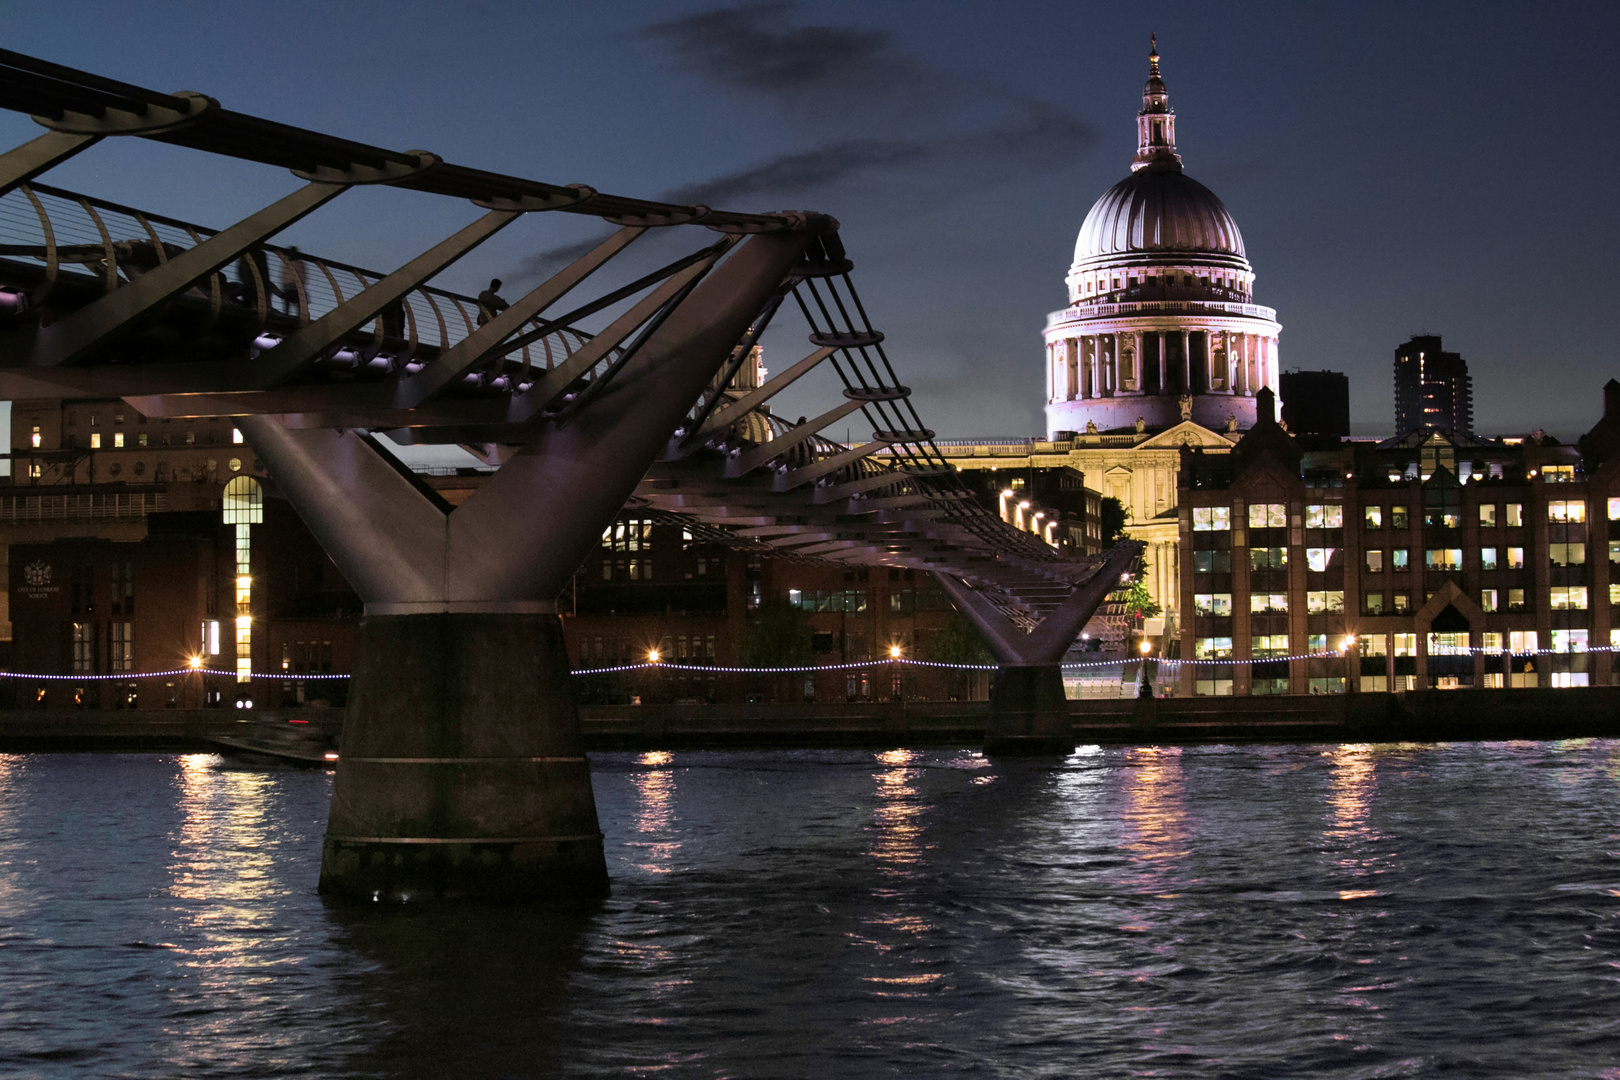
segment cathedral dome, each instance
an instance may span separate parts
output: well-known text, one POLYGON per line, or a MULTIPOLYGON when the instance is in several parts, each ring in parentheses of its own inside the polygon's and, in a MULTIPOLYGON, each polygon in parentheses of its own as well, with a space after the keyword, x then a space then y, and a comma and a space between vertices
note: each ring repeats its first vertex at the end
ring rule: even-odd
POLYGON ((1218 196, 1176 168, 1149 167, 1138 170, 1110 188, 1092 207, 1080 229, 1073 260, 1078 267, 1093 260, 1140 253, 1179 253, 1246 257, 1239 228, 1218 196))

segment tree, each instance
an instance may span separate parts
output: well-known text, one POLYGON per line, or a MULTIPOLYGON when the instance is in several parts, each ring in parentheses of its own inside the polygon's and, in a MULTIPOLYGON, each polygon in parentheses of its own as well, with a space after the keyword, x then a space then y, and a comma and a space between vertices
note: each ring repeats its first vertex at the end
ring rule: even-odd
POLYGON ((1100 519, 1100 529, 1103 540, 1106 545, 1116 544, 1125 538, 1125 527, 1131 516, 1130 510, 1124 506, 1120 499, 1113 497, 1106 497, 1101 500, 1100 519))
POLYGON ((1126 615, 1136 617, 1149 618, 1159 615, 1162 609, 1152 598, 1143 577, 1139 575, 1125 592, 1123 600, 1126 615))
MULTIPOLYGON (((980 630, 959 612, 953 612, 948 622, 929 642, 924 659, 939 663, 966 664, 990 664, 996 661, 980 630)), ((982 671, 953 671, 951 680, 953 697, 970 700, 975 697, 974 688, 979 684, 982 671)))
MULTIPOLYGON (((739 659, 743 665, 754 667, 781 667, 809 665, 813 658, 811 628, 802 610, 783 599, 770 599, 762 603, 754 618, 745 628, 739 646, 739 659)), ((777 672, 770 680, 772 699, 777 700, 792 699, 787 685, 794 677, 777 672)))

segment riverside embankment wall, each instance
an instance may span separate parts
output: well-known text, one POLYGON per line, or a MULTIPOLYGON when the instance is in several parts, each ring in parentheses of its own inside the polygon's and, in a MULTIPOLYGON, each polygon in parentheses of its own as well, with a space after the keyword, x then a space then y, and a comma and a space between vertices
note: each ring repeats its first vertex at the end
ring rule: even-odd
MULTIPOLYGON (((1069 703, 1077 744, 1149 744, 1214 742, 1448 741, 1620 737, 1620 687, 1418 692, 1300 697, 1188 698, 1076 700, 1069 703)), ((587 747, 596 751, 763 747, 819 747, 978 746, 989 708, 982 702, 918 702, 811 704, 596 706, 580 710, 587 747)), ((237 738, 268 723, 336 719, 322 710, 258 710, 248 718, 235 709, 150 711, 22 710, 0 712, 0 752, 109 751, 198 752, 217 749, 214 738, 237 738)))

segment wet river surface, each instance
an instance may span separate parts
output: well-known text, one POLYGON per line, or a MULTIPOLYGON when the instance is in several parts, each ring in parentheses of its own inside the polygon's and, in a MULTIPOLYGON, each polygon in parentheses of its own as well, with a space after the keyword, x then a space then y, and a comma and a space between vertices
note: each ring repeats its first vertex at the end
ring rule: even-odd
POLYGON ((51 1076, 1288 1077, 1478 1076, 1620 1078, 1620 741, 1562 743, 1083 749, 1064 762, 1008 765, 965 752, 849 751, 592 755, 614 896, 598 910, 569 914, 536 910, 378 911, 328 906, 314 892, 331 778, 322 772, 232 769, 215 756, 43 755, 0 757, 0 1074, 51 1076))

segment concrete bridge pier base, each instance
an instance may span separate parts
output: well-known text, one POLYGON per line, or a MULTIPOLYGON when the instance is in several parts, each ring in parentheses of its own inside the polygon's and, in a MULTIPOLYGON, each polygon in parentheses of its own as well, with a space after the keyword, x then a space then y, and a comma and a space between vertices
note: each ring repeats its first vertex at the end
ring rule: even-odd
POLYGON ((985 595, 960 578, 939 572, 934 575, 957 609, 981 631, 999 664, 991 693, 984 749, 986 755, 1067 755, 1075 746, 1061 671, 1061 659, 1092 615, 1119 583, 1121 574, 1139 557, 1142 544, 1126 541, 1106 554, 1079 585, 1031 631, 1023 630, 985 595))
POLYGON ((358 662, 341 745, 319 885, 321 893, 350 901, 406 903, 425 900, 552 901, 594 900, 607 896, 609 887, 587 762, 583 751, 561 626, 553 612, 492 611, 479 613, 367 614, 362 626, 358 662))
POLYGON ((1060 668, 1057 664, 1041 665, 1004 664, 996 671, 990 698, 990 713, 985 736, 984 753, 995 756, 1068 755, 1075 745, 1060 668))

